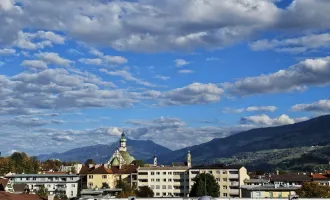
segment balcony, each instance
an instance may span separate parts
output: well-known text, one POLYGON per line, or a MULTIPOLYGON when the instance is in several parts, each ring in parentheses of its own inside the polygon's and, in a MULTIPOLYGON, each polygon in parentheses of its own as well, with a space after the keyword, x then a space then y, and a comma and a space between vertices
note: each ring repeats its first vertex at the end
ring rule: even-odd
POLYGON ((229 193, 233 195, 239 195, 240 193, 239 189, 230 189, 229 193))
POLYGON ((231 179, 238 179, 239 177, 239 175, 237 174, 228 174, 228 178, 231 179))
POLYGON ((239 182, 232 182, 231 181, 230 186, 237 187, 239 186, 239 182))

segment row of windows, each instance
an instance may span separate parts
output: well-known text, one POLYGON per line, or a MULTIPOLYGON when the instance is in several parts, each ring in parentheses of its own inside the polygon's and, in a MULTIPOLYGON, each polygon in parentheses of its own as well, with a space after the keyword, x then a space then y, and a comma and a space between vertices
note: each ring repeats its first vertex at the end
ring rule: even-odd
MULTIPOLYGON (((182 196, 184 196, 184 193, 173 193, 175 194, 169 193, 162 193, 162 196, 179 196, 177 197, 182 196)), ((160 193, 156 193, 155 196, 160 196, 160 193)))
MULTIPOLYGON (((162 175, 160 174, 165 175, 173 175, 171 174, 176 175, 182 175, 186 173, 187 172, 150 172, 151 175, 162 175)), ((148 172, 139 172, 138 175, 148 175, 148 172)))
MULTIPOLYGON (((47 181, 60 180, 65 181, 67 180, 67 178, 51 177, 47 177, 49 178, 38 178, 39 181, 47 181)), ((37 181, 37 177, 28 177, 24 178, 19 178, 19 180, 22 180, 20 181, 24 180, 28 181, 30 180, 37 181)), ((69 177, 68 180, 73 180, 73 177, 69 177)))
MULTIPOLYGON (((172 188, 177 189, 185 189, 185 187, 183 186, 178 186, 166 185, 168 186, 164 185, 160 186, 161 185, 153 185, 149 187, 152 189, 174 189, 172 188)), ((186 186, 186 189, 189 189, 189 186, 186 186)))
MULTIPOLYGON (((107 179, 109 177, 106 175, 102 175, 102 179, 107 179)), ((93 179, 93 175, 89 175, 88 177, 89 179, 93 179)))

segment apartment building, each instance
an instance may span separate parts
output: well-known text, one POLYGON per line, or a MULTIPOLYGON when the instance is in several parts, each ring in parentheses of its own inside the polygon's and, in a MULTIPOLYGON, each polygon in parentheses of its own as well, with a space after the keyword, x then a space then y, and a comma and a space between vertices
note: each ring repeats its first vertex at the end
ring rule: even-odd
POLYGON ((77 197, 78 193, 78 186, 80 178, 78 175, 72 174, 58 174, 53 173, 49 174, 12 174, 5 177, 9 179, 10 179, 14 185, 17 184, 26 184, 29 188, 31 193, 35 193, 42 186, 43 186, 47 189, 49 194, 64 194, 69 198, 77 197))
POLYGON ((154 197, 185 197, 189 195, 189 176, 188 172, 189 166, 152 166, 150 167, 139 167, 137 170, 137 180, 138 178, 137 186, 139 187, 143 186, 147 186, 151 188, 154 192, 154 197))
POLYGON ((281 187, 274 185, 270 184, 268 185, 258 186, 250 185, 246 185, 241 187, 242 194, 242 198, 287 198, 290 196, 294 196, 296 195, 296 191, 301 187, 297 186, 279 186, 281 187))
POLYGON ((194 183, 193 179, 199 174, 203 173, 207 173, 212 174, 215 178, 220 187, 220 192, 219 196, 224 198, 228 197, 233 198, 242 196, 241 194, 240 187, 245 184, 244 183, 244 179, 245 180, 249 179, 246 168, 241 166, 237 167, 232 167, 220 165, 212 165, 208 166, 196 166, 189 169, 188 178, 189 176, 189 191, 190 191, 194 183))

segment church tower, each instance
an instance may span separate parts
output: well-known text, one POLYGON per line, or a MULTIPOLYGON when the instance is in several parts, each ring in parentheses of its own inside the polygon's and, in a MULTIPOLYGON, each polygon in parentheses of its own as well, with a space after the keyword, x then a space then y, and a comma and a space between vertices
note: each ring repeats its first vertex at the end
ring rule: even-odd
POLYGON ((154 161, 153 166, 155 166, 156 168, 157 164, 157 157, 158 156, 154 155, 154 161))
POLYGON ((121 136, 120 143, 119 151, 123 151, 126 152, 127 150, 126 143, 127 141, 125 137, 125 133, 123 132, 121 136))
POLYGON ((191 168, 191 156, 190 151, 188 151, 187 158, 187 167, 191 168))

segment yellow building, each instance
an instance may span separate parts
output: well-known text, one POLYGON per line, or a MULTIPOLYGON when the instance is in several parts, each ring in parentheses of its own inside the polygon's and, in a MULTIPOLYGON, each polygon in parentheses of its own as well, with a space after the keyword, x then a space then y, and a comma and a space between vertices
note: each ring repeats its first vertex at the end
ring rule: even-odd
POLYGON ((290 196, 296 195, 296 192, 294 192, 300 188, 298 187, 289 186, 287 187, 276 187, 275 185, 255 186, 247 185, 241 187, 242 194, 242 198, 287 198, 290 196))
POLYGON ((119 167, 115 166, 110 167, 112 168, 107 168, 106 166, 102 165, 92 170, 87 173, 87 188, 93 189, 94 188, 102 188, 103 184, 104 183, 108 184, 110 188, 115 188, 118 180, 122 180, 133 185, 136 185, 136 173, 138 166, 136 165, 124 165, 119 167))

